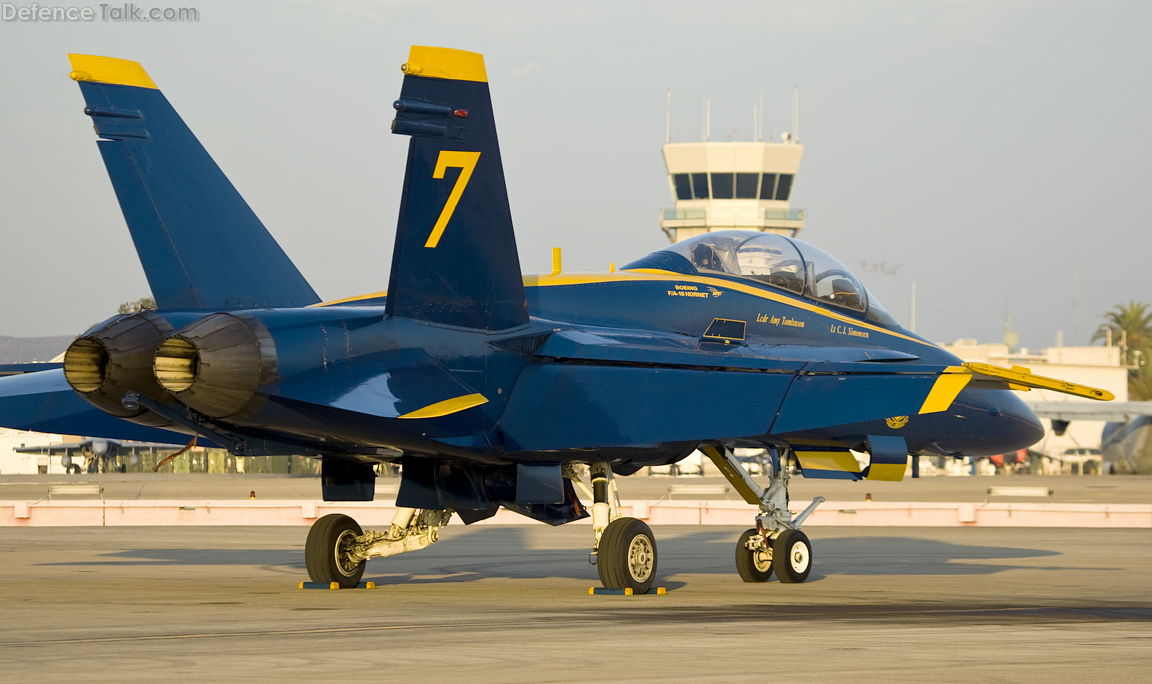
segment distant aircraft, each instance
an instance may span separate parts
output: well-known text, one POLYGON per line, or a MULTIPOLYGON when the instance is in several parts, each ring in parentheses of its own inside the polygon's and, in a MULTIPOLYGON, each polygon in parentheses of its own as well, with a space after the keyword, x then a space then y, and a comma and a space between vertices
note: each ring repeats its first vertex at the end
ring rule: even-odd
POLYGON ((863 260, 862 259, 861 265, 864 272, 875 272, 887 275, 896 275, 901 265, 889 267, 886 262, 873 263, 863 260))
POLYGON ((604 587, 647 592, 657 574, 657 541, 645 522, 622 515, 613 477, 676 462, 700 447, 759 514, 736 548, 737 571, 747 581, 804 582, 812 568, 811 544, 799 527, 822 498, 794 517, 788 509, 788 476, 900 481, 911 453, 956 456, 1000 453, 1025 447, 1042 437, 1040 422, 1009 387, 1041 387, 1106 401, 1108 392, 1032 375, 1026 370, 967 363, 898 325, 843 264, 810 244, 771 233, 728 231, 705 234, 648 255, 612 273, 543 275, 522 277, 483 58, 465 51, 413 46, 408 58, 391 132, 411 137, 388 291, 323 303, 137 63, 103 57, 70 55, 106 165, 159 309, 112 317, 81 335, 67 351, 63 369, 0 379, 0 423, 16 427, 121 438, 181 441, 174 432, 197 435, 238 455, 303 454, 321 458, 324 500, 372 500, 375 463, 399 461, 403 469, 395 519, 387 531, 365 532, 347 515, 325 515, 309 531, 304 557, 312 580, 356 586, 369 559, 427 547, 455 512, 466 525, 490 517, 501 507, 555 525, 589 516, 575 488, 592 499, 593 556, 604 587), (733 454, 735 447, 770 450, 770 487, 762 489, 733 454), (863 469, 849 450, 870 454, 863 469), (589 483, 578 474, 575 464, 589 465, 589 483))
POLYGON ((130 463, 134 465, 138 463, 141 453, 159 450, 176 451, 184 446, 164 443, 127 441, 123 440, 89 438, 78 442, 18 447, 13 450, 22 453, 52 456, 60 456, 62 466, 70 473, 124 472, 126 466, 130 463))

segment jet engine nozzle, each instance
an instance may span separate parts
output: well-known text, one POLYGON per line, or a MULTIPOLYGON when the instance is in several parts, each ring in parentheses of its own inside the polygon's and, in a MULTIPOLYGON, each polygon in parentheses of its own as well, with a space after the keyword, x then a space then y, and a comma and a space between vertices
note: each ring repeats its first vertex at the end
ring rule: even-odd
POLYGON ((156 351, 173 329, 166 319, 152 312, 139 312, 114 318, 75 340, 65 352, 63 368, 67 382, 91 403, 113 415, 139 423, 157 426, 167 425, 168 421, 141 408, 130 410, 123 407, 121 400, 126 392, 132 391, 161 400, 166 393, 158 384, 152 371, 152 360, 156 351))
POLYGON ((155 353, 153 368, 156 381, 180 401, 199 413, 212 418, 226 418, 237 414, 254 403, 257 388, 274 379, 276 370, 276 352, 274 343, 265 326, 257 318, 244 314, 218 314, 210 315, 188 326, 163 342, 155 353))

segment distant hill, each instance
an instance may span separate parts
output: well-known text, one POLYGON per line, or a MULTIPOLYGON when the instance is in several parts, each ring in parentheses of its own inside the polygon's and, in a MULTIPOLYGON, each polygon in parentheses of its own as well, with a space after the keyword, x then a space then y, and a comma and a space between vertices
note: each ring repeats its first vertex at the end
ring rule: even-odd
POLYGON ((45 362, 50 360, 65 351, 70 343, 74 340, 74 336, 24 337, 14 337, 0 336, 0 364, 19 363, 24 363, 36 361, 45 362))

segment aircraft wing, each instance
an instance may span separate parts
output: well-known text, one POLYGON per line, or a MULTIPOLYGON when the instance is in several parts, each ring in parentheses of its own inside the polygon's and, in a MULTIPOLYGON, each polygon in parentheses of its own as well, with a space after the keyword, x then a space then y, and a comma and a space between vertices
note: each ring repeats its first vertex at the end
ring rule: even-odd
POLYGON ((188 437, 179 433, 139 425, 111 416, 83 399, 66 381, 62 369, 45 371, 0 377, 0 425, 14 429, 56 434, 74 434, 115 439, 136 439, 168 444, 186 442, 188 437))
POLYGON ((1027 402, 1029 407, 1040 417, 1060 421, 1087 420, 1099 420, 1113 422, 1126 422, 1143 415, 1152 415, 1152 402, 1114 402, 1104 405, 1090 404, 1082 402, 1060 401, 1049 401, 1047 402, 1027 402))
MULTIPOLYGON (((28 446, 14 448, 14 452, 41 455, 60 455, 90 446, 93 440, 88 439, 78 442, 28 446)), ((170 450, 183 448, 185 444, 178 444, 151 442, 144 442, 113 440, 108 440, 111 444, 116 446, 118 452, 130 451, 138 449, 161 449, 170 450)))

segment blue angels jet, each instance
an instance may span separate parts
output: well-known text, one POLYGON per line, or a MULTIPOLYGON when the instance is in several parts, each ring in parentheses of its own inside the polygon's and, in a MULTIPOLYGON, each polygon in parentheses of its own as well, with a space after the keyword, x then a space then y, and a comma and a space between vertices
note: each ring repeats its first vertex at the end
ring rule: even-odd
POLYGON ((323 303, 141 67, 136 62, 84 55, 69 56, 106 166, 158 308, 111 318, 86 331, 68 348, 62 369, 0 378, 0 424, 21 429, 170 443, 194 435, 238 455, 305 454, 321 459, 325 500, 372 500, 376 464, 399 463, 402 470, 395 520, 385 531, 366 531, 344 514, 321 517, 309 531, 304 557, 312 580, 356 586, 369 559, 426 547, 455 513, 466 525, 494 515, 500 506, 554 525, 590 516, 576 489, 591 500, 593 558, 604 587, 647 592, 657 573, 657 540, 643 520, 622 516, 613 477, 677 461, 700 448, 759 513, 736 547, 736 567, 745 581, 804 582, 812 568, 812 550, 800 524, 822 498, 795 517, 788 508, 789 476, 901 480, 912 455, 988 455, 1024 448, 1041 438, 1040 422, 1011 390, 1041 387, 1108 400, 1107 392, 1032 375, 1026 369, 967 364, 897 324, 842 263, 811 245, 779 235, 736 231, 710 233, 673 245, 606 274, 521 274, 484 62, 479 53, 413 46, 404 73, 391 131, 410 138, 391 272, 385 292, 323 303), (769 449, 772 466, 766 489, 753 480, 732 451, 740 447, 769 449))

